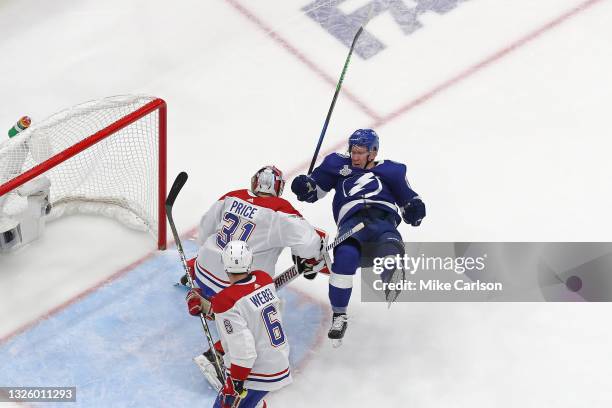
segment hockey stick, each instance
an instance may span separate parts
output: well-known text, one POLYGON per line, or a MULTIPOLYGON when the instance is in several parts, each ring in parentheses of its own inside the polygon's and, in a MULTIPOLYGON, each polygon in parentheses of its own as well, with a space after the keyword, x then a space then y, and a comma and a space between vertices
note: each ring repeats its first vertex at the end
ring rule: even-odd
POLYGON ((371 16, 372 8, 371 8, 369 17, 360 28, 359 28, 354 37, 342 71, 329 109, 320 135, 313 157, 308 170, 308 176, 312 173, 319 152, 334 108, 351 58, 355 45, 365 26, 368 22, 371 16))
MULTIPOLYGON (((183 248, 173 220, 172 211, 174 203, 180 191, 188 179, 188 176, 186 172, 180 172, 177 176, 174 182, 166 200, 165 205, 167 217, 169 222, 179 255, 188 280, 189 285, 192 289, 197 287, 190 274, 183 248)), ((202 313, 199 314, 200 318, 205 335, 215 358, 214 364, 219 378, 225 378, 220 362, 214 348, 214 342, 210 333, 207 320, 204 317, 202 313)))
MULTIPOLYGON (((301 274, 298 270, 296 265, 294 265, 284 271, 274 278, 274 283, 277 291, 282 288, 301 274)), ((343 234, 339 236, 331 243, 326 246, 325 251, 327 252, 334 248, 346 240, 365 227, 365 223, 361 222, 356 225, 347 231, 343 234)), ((329 262, 327 258, 325 262, 329 262)))

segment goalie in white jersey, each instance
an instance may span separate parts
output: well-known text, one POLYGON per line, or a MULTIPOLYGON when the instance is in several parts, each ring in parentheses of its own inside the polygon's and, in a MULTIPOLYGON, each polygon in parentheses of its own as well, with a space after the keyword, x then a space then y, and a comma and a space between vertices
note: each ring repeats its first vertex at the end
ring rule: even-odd
POLYGON ((198 291, 191 289, 188 303, 191 314, 196 311, 209 317, 213 311, 224 351, 224 364, 227 368, 225 382, 214 404, 213 408, 265 408, 266 404, 263 398, 268 392, 277 390, 291 383, 292 379, 289 364, 289 344, 283 329, 280 305, 273 281, 269 274, 260 270, 250 271, 254 255, 244 241, 232 241, 226 244, 222 257, 225 272, 229 275, 230 285, 222 290, 209 301, 199 295, 198 291))
MULTIPOLYGON (((217 293, 231 285, 223 264, 221 254, 228 242, 235 240, 247 242, 253 254, 253 270, 263 270, 272 277, 275 272, 275 266, 280 254, 285 247, 290 247, 299 270, 308 278, 313 278, 317 272, 328 272, 322 252, 326 237, 324 232, 317 230, 303 218, 297 210, 286 200, 281 197, 285 182, 281 171, 273 166, 265 166, 257 171, 251 179, 251 189, 234 190, 224 195, 204 214, 199 225, 198 242, 201 245, 197 257, 188 261, 193 280, 199 287, 198 294, 210 299, 217 293)), ((217 389, 220 385, 213 366, 214 357, 210 349, 204 353, 195 357, 194 360, 208 381, 217 389)), ((218 341, 215 346, 218 352, 223 352, 218 341)), ((187 280, 186 276, 181 279, 181 283, 186 284, 187 280)))
POLYGON ((280 254, 285 247, 290 247, 293 255, 299 257, 300 267, 307 269, 306 277, 311 270, 321 270, 325 266, 322 254, 322 239, 326 238, 324 232, 315 230, 288 201, 280 197, 285 183, 281 171, 273 166, 265 166, 256 172, 251 181, 251 190, 244 189, 232 191, 222 196, 202 218, 199 225, 198 242, 201 246, 195 261, 190 262, 194 269, 196 281, 206 297, 211 296, 228 286, 229 282, 221 261, 221 252, 231 240, 246 241, 253 252, 253 269, 262 270, 274 276, 276 263, 280 254))

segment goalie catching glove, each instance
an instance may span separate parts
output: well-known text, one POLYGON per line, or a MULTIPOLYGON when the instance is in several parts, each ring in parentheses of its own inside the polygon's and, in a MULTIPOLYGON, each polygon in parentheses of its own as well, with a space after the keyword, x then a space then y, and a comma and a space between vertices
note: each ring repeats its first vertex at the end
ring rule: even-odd
POLYGON ((201 314, 207 319, 214 320, 214 316, 211 305, 210 301, 202 296, 202 290, 199 288, 193 288, 188 291, 186 296, 186 300, 188 308, 189 313, 194 316, 197 316, 201 314))

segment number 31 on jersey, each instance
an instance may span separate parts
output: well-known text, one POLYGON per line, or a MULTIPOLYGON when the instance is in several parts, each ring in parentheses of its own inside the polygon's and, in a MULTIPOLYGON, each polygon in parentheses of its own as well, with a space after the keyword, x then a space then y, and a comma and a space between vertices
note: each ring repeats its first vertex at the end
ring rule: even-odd
POLYGON ((229 212, 225 212, 223 216, 224 224, 217 234, 216 243, 222 249, 231 241, 237 239, 245 242, 248 240, 256 226, 252 221, 246 221, 242 222, 239 216, 229 212), (233 238, 238 231, 239 233, 238 238, 233 238))

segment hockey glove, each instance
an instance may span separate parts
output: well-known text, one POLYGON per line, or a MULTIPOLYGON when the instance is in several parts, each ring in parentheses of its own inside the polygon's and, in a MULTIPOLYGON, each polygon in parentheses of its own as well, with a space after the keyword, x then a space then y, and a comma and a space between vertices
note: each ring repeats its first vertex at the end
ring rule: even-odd
POLYGON ((306 259, 298 256, 293 256, 294 263, 301 274, 306 278, 311 280, 315 278, 318 272, 330 274, 328 266, 329 260, 329 256, 326 249, 328 237, 326 232, 319 229, 314 229, 320 239, 320 245, 319 250, 320 252, 317 258, 310 258, 306 259))
POLYGON ((313 258, 308 259, 302 258, 298 256, 293 256, 293 260, 300 274, 302 274, 305 278, 310 280, 314 279, 321 268, 319 262, 325 266, 324 260, 318 261, 313 258))
POLYGON ((291 189, 296 195, 299 201, 305 201, 311 203, 317 201, 317 193, 316 182, 310 176, 306 175, 300 175, 293 179, 291 186, 291 189))
POLYGON ((196 316, 203 314, 206 319, 213 320, 214 318, 210 301, 202 296, 202 290, 198 288, 188 290, 186 297, 186 301, 188 306, 188 310, 191 315, 196 316))
POLYGON ((420 225, 423 219, 426 215, 425 205, 421 199, 417 197, 415 197, 408 202, 401 210, 403 219, 406 223, 416 227, 420 225))
POLYGON ((329 269, 326 262, 324 258, 319 259, 311 258, 308 259, 297 256, 293 256, 294 263, 296 266, 300 274, 302 274, 306 279, 313 280, 319 272, 329 274, 329 269))
POLYGON ((235 379, 230 376, 228 376, 224 385, 220 392, 220 396, 221 406, 224 408, 229 408, 238 407, 241 401, 247 396, 248 390, 244 388, 244 381, 235 379))

